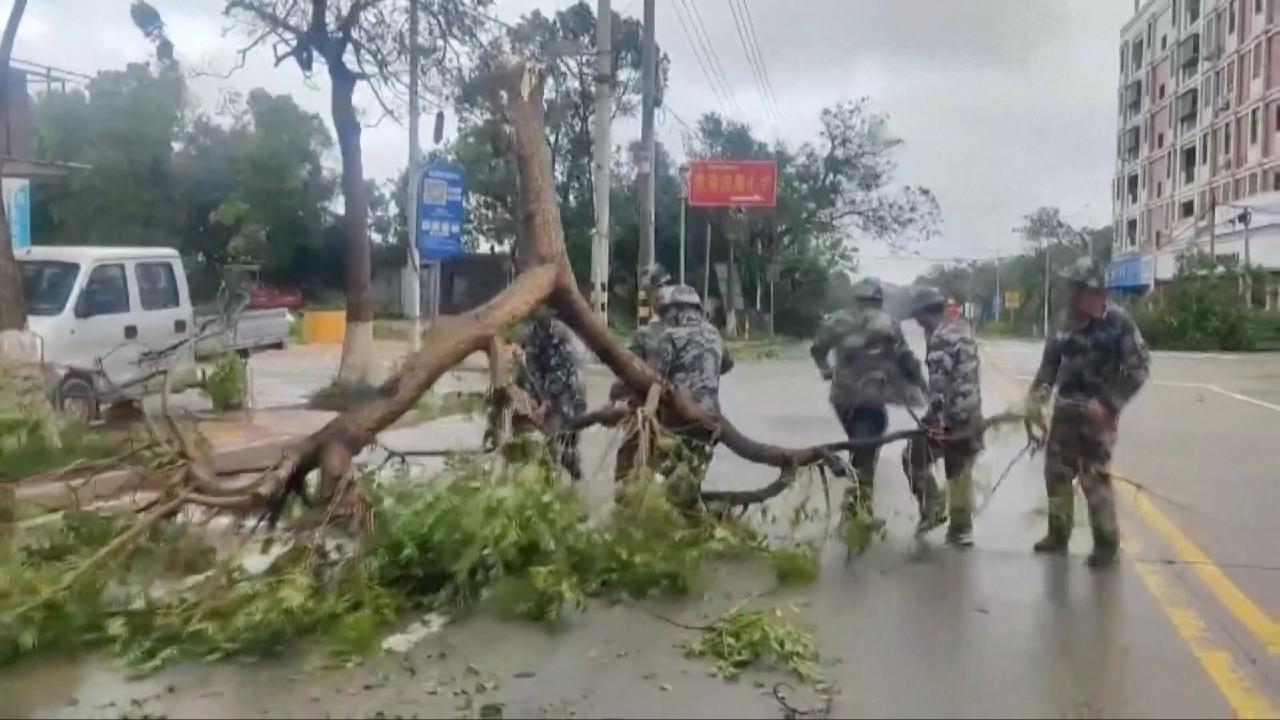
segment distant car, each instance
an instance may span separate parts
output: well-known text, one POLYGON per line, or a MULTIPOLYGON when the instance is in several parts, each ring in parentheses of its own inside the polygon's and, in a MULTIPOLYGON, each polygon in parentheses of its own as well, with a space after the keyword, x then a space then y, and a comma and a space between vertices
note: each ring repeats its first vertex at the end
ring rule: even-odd
POLYGON ((272 286, 257 280, 253 280, 245 283, 243 287, 249 298, 248 307, 252 309, 282 309, 297 310, 303 306, 304 302, 302 292, 296 288, 272 286))

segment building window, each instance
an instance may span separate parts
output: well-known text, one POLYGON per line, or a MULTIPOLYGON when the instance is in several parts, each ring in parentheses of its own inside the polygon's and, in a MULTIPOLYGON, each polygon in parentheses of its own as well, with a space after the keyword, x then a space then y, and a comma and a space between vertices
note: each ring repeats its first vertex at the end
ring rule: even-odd
POLYGON ((1192 24, 1198 21, 1200 16, 1200 0, 1188 0, 1186 7, 1187 23, 1192 24))
POLYGON ((1237 9, 1235 0, 1232 0, 1229 5, 1228 14, 1228 34, 1234 34, 1236 30, 1236 21, 1237 9))
POLYGON ((1263 0, 1254 0, 1254 14, 1261 14, 1263 11, 1263 0))
POLYGON ((1259 189, 1259 173, 1253 173, 1248 176, 1248 195, 1252 196, 1257 194, 1259 189))
POLYGON ((1272 173, 1272 191, 1280 191, 1280 171, 1276 171, 1272 173))
POLYGON ((1250 114, 1250 145, 1256 145, 1258 141, 1260 132, 1260 108, 1254 108, 1250 114))
POLYGON ((1264 42, 1260 41, 1254 45, 1252 62, 1253 64, 1253 69, 1252 78, 1257 79, 1262 78, 1263 58, 1263 50, 1264 42))
POLYGON ((1186 200, 1180 203, 1179 208, 1179 219, 1187 219, 1193 217, 1195 204, 1193 199, 1189 200, 1186 200))
POLYGON ((1201 139, 1200 158, 1201 165, 1207 165, 1209 160, 1210 152, 1210 138, 1209 134, 1204 134, 1201 139))
POLYGON ((1181 158, 1182 182, 1184 186, 1194 183, 1195 178, 1196 160, 1196 146, 1194 143, 1182 149, 1181 158))
POLYGON ((1167 34, 1161 34, 1161 41, 1160 46, 1162 52, 1167 49, 1167 42, 1168 38, 1167 34))
POLYGON ((1275 130, 1280 133, 1280 103, 1275 106, 1276 110, 1275 115, 1275 130))
POLYGON ((1160 131, 1157 135, 1157 149, 1160 149, 1164 147, 1164 133, 1160 131))
POLYGON ((1156 198, 1158 199, 1163 197, 1163 182, 1157 182, 1156 187, 1156 198))
POLYGON ((1203 109, 1208 109, 1211 104, 1211 86, 1212 78, 1207 75, 1202 80, 1201 88, 1202 104, 1203 109))

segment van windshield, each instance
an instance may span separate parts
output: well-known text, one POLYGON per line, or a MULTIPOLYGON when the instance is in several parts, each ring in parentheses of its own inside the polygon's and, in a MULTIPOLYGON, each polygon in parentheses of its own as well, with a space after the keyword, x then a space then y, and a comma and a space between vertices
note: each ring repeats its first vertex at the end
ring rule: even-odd
POLYGON ((52 316, 60 314, 65 307, 79 272, 79 265, 75 263, 48 261, 21 261, 24 297, 28 314, 34 316, 52 316))

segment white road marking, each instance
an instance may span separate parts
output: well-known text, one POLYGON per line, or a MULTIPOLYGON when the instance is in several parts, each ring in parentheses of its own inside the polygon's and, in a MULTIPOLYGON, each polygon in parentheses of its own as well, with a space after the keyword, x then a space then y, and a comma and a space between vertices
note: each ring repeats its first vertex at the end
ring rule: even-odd
MULTIPOLYGON (((1274 411, 1280 412, 1280 405, 1273 404, 1256 398, 1228 390, 1214 384, 1191 382, 1153 380, 1149 383, 1156 386, 1208 390, 1244 402, 1248 403, 1274 411)), ((1017 380, 1032 381, 1035 376, 1027 375, 1016 375, 1017 380)))

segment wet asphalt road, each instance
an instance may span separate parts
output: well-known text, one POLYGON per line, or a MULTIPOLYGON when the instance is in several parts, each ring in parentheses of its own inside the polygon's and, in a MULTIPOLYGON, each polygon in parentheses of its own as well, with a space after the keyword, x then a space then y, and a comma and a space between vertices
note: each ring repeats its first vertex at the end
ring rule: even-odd
MULTIPOLYGON (((941 546, 939 530, 921 542, 910 538, 915 513, 894 445, 881 454, 876 510, 889 520, 889 538, 847 566, 838 541, 827 544, 820 580, 808 587, 777 592, 767 568, 744 562, 719 563, 696 599, 647 606, 682 622, 697 623, 758 592, 754 603, 794 607, 800 619, 815 628, 826 674, 840 689, 832 711, 839 716, 1275 716, 1280 703, 1280 586, 1280 561, 1280 356, 1186 356, 1157 354, 1153 382, 1124 414, 1115 470, 1151 488, 1146 496, 1120 486, 1125 546, 1120 565, 1107 572, 1092 572, 1081 564, 1090 544, 1082 513, 1070 557, 1045 559, 1028 552, 1044 527, 1040 457, 1017 464, 976 522, 976 547, 964 553, 941 546)), ((106 663, 92 658, 32 663, 0 672, 0 715, 107 716, 148 712, 173 716, 277 717, 295 715, 466 716, 487 703, 502 703, 507 716, 782 716, 768 689, 784 677, 774 672, 749 673, 733 684, 707 675, 708 664, 683 658, 676 644, 692 635, 634 607, 596 605, 555 632, 477 615, 424 639, 405 656, 381 656, 352 669, 316 669, 317 656, 252 665, 186 666, 128 683, 106 663)), ((825 400, 825 387, 802 352, 791 358, 741 364, 724 382, 724 410, 748 435, 799 446, 840 437, 825 400)), ((1002 410, 1020 399, 1038 357, 1038 345, 1008 341, 984 345, 984 399, 987 412, 1002 410)), ((992 437, 975 473, 980 498, 1023 444, 1020 429, 992 437)), ((770 472, 719 452, 708 483, 725 487, 752 487, 774 479, 770 472)), ((594 430, 587 437, 586 465, 608 478, 612 435, 594 430)), ((586 488, 593 505, 605 504, 612 490, 603 478, 586 488)), ((607 378, 594 374, 591 394, 601 398, 607 378)), ((910 419, 894 413, 890 427, 905 427, 910 419)), ((799 489, 780 499, 783 505, 799 501, 799 489)))

